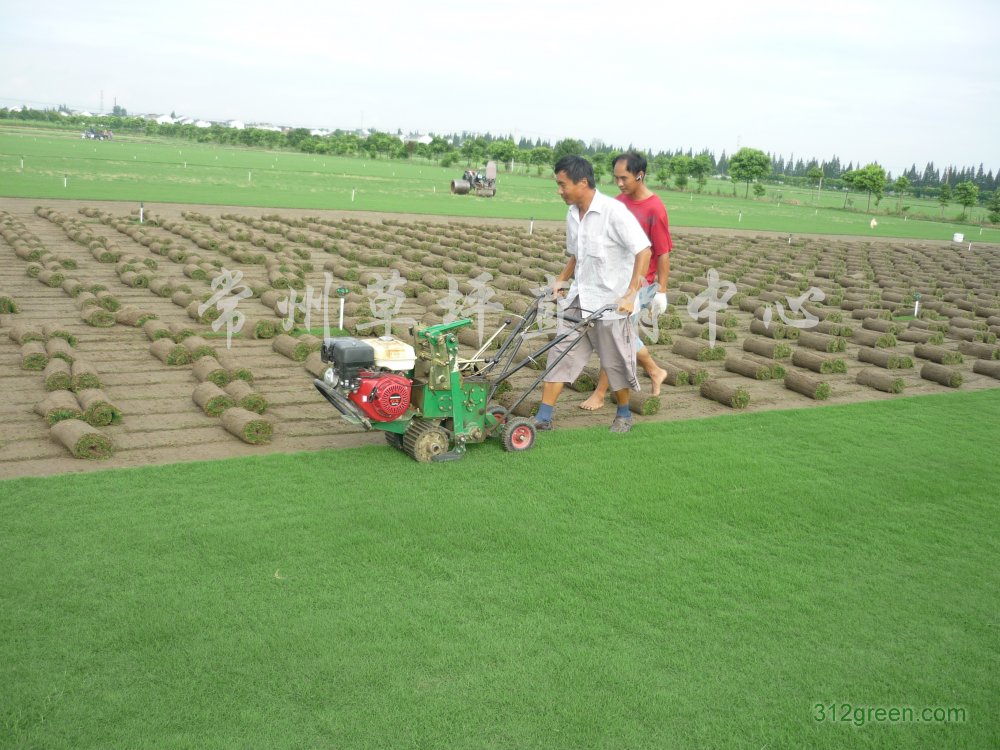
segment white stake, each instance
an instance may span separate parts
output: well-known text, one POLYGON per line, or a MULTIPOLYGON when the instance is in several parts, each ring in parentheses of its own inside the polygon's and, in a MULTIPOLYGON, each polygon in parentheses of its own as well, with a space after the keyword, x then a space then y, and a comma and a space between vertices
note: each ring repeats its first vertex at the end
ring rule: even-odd
POLYGON ((355 198, 356 189, 352 189, 352 194, 351 201, 354 202, 355 198))
POLYGON ((343 331, 344 319, 344 305, 345 301, 344 297, 341 297, 339 303, 339 321, 338 328, 343 331))
POLYGON ((139 216, 139 220, 140 224, 142 224, 144 220, 144 206, 143 202, 140 202, 139 216))
POLYGON ((68 187, 68 177, 64 176, 64 188, 68 187))

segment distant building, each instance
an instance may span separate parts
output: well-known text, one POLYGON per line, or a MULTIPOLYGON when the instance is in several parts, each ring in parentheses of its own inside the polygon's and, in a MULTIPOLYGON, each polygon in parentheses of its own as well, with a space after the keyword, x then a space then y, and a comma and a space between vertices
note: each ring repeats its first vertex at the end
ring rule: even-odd
POLYGON ((412 134, 405 136, 399 136, 402 142, 405 143, 411 142, 423 145, 429 145, 433 140, 432 136, 425 134, 412 134))
POLYGON ((246 127, 244 122, 239 120, 229 120, 224 123, 225 126, 235 129, 242 130, 246 127))

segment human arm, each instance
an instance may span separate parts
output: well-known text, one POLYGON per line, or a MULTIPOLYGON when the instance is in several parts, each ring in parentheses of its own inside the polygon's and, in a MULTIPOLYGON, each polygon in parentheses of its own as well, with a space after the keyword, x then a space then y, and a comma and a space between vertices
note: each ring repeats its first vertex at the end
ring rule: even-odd
POLYGON ((627 290, 625 294, 618 302, 617 312, 631 315, 635 309, 636 296, 643 283, 650 261, 651 251, 651 247, 647 247, 634 256, 634 262, 631 279, 627 290))
POLYGON ((567 294, 569 287, 569 283, 574 274, 576 265, 576 256, 570 256, 563 270, 553 281, 553 293, 558 297, 563 297, 567 294))

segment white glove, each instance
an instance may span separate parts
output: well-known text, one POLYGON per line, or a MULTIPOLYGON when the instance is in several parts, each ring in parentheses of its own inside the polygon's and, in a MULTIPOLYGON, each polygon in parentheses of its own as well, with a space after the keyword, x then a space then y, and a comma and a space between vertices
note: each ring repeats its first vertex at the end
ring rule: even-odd
POLYGON ((658 317, 666 311, 667 307, 667 297, 665 292, 657 292, 650 304, 650 314, 652 318, 658 317))

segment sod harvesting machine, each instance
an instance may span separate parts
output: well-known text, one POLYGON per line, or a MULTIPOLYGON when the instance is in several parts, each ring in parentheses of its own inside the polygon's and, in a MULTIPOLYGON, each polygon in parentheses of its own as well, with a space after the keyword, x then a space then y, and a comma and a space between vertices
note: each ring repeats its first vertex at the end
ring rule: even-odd
POLYGON ((537 318, 539 306, 549 296, 545 292, 534 301, 494 354, 484 358, 484 351, 513 322, 508 318, 471 359, 460 358, 456 330, 473 323, 467 318, 414 330, 413 346, 393 336, 365 339, 351 337, 325 338, 320 358, 330 367, 312 383, 345 420, 368 430, 382 430, 388 443, 420 462, 443 461, 461 458, 468 443, 481 443, 492 437, 498 437, 504 450, 516 452, 528 450, 535 444, 536 432, 533 420, 514 415, 514 411, 572 347, 547 364, 535 381, 506 408, 492 399, 513 374, 534 363, 559 342, 574 335, 573 345, 580 340, 579 334, 612 307, 608 306, 581 319, 563 318, 572 324, 536 351, 515 362, 537 318))
POLYGON ((451 192, 460 195, 465 195, 472 192, 481 197, 494 197, 496 192, 497 167, 495 161, 489 161, 486 166, 485 174, 471 170, 465 170, 462 179, 451 180, 451 192))

